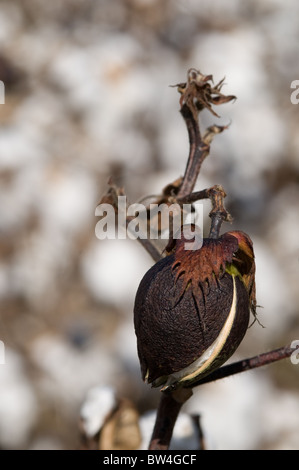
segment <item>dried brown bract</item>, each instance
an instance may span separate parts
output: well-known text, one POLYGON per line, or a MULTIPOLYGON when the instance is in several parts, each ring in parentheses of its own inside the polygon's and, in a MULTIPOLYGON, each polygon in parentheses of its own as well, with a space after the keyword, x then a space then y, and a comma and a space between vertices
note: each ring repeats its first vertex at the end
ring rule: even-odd
POLYGON ((217 85, 213 85, 213 75, 205 75, 193 68, 188 70, 186 83, 177 84, 178 90, 181 94, 180 103, 181 107, 186 104, 192 111, 195 117, 201 111, 206 108, 215 116, 219 117, 217 113, 212 109, 212 105, 218 105, 229 102, 236 99, 236 97, 232 95, 224 95, 221 91, 224 81, 224 77, 217 85))

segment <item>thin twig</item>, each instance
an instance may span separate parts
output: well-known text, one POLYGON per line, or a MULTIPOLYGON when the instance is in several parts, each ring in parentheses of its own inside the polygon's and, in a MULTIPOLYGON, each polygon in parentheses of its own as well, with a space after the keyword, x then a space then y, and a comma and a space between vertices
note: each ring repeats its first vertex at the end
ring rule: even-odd
POLYGON ((193 192, 185 196, 177 197, 177 202, 181 204, 186 204, 195 202, 199 200, 207 199, 211 196, 209 194, 210 188, 206 189, 204 189, 200 191, 193 192))
MULTIPOLYGON (((109 204, 113 206, 116 216, 118 215, 119 211, 125 209, 127 212, 127 206, 119 208, 119 199, 118 201, 119 196, 125 196, 125 193, 123 189, 116 186, 113 182, 111 177, 108 182, 109 187, 106 193, 103 195, 99 204, 109 204)), ((159 261, 163 257, 159 251, 149 238, 145 238, 137 237, 138 241, 149 254, 155 262, 159 261)), ((128 216, 126 213, 122 215, 125 217, 126 229, 128 232, 130 222, 135 218, 132 216, 128 216)))
POLYGON ((155 262, 157 262, 162 259, 162 257, 160 253, 156 248, 150 241, 149 239, 144 239, 138 238, 139 243, 143 246, 143 247, 149 254, 155 262))
MULTIPOLYGON (((137 239, 139 242, 152 258, 155 262, 157 262, 162 259, 162 255, 151 241, 149 238, 145 238, 137 237, 137 239)), ((130 222, 130 221, 134 219, 134 217, 128 216, 126 218, 126 225, 127 229, 130 222)))
POLYGON ((209 145, 208 145, 202 141, 197 119, 195 119, 194 114, 186 104, 184 104, 181 109, 181 113, 185 121, 188 132, 190 148, 188 159, 183 180, 178 193, 178 198, 183 198, 188 195, 193 191, 202 164, 209 152, 209 145))
POLYGON ((267 365, 286 358, 290 357, 294 351, 299 348, 292 348, 289 346, 285 346, 266 353, 260 354, 251 358, 242 360, 222 367, 216 370, 210 374, 208 376, 193 383, 190 387, 194 388, 194 387, 211 382, 233 375, 267 365))
POLYGON ((219 237, 221 228, 223 221, 231 221, 232 219, 230 215, 226 210, 224 206, 224 199, 227 195, 221 186, 216 186, 211 188, 209 192, 210 197, 212 204, 212 209, 209 215, 211 219, 211 226, 209 236, 209 238, 213 238, 215 239, 219 237))
POLYGON ((206 450, 206 446, 205 437, 202 426, 201 421, 201 416, 198 414, 194 414, 196 415, 191 415, 194 425, 197 431, 198 437, 199 449, 202 450, 206 450))

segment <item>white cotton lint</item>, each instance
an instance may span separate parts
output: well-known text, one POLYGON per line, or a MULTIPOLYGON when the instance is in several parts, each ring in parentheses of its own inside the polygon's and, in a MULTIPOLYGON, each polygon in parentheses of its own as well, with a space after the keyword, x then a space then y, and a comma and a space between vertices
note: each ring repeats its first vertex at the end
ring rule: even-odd
POLYGON ((26 445, 26 441, 29 437, 37 418, 38 410, 37 397, 30 381, 26 375, 25 368, 22 358, 11 348, 5 347, 5 364, 0 364, 0 444, 1 448, 17 448, 26 445))
POLYGON ((102 427, 107 417, 115 407, 117 403, 115 393, 112 387, 97 385, 99 386, 92 387, 87 393, 84 401, 81 407, 80 412, 81 424, 87 436, 92 437, 98 433, 102 427))

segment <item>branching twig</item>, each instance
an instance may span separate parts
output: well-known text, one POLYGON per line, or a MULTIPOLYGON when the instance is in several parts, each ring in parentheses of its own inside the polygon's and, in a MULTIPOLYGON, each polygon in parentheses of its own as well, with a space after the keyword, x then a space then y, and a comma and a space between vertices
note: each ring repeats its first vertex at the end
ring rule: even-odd
POLYGON ((212 220, 210 229, 209 238, 218 238, 220 233, 221 226, 224 221, 231 221, 232 217, 224 207, 224 198, 227 196, 222 186, 218 185, 213 186, 213 187, 196 192, 190 194, 185 197, 179 198, 177 201, 181 204, 191 203, 201 199, 211 199, 212 209, 209 215, 212 220))
MULTIPOLYGON (((141 238, 139 237, 137 238, 139 242, 143 247, 149 254, 155 262, 158 262, 162 257, 160 253, 151 241, 150 239, 146 238, 141 238)), ((129 222, 135 218, 133 217, 127 216, 126 219, 126 223, 127 229, 128 229, 129 222)))
MULTIPOLYGON (((118 215, 119 208, 118 205, 118 196, 125 196, 124 190, 116 186, 110 178, 109 183, 108 181, 109 187, 107 191, 103 196, 99 204, 110 204, 114 209, 116 215, 118 215)), ((155 262, 159 261, 162 257, 160 253, 150 239, 138 237, 138 241, 149 254, 155 262)), ((128 230, 129 223, 135 218, 130 216, 126 214, 125 215, 126 230, 128 230)))

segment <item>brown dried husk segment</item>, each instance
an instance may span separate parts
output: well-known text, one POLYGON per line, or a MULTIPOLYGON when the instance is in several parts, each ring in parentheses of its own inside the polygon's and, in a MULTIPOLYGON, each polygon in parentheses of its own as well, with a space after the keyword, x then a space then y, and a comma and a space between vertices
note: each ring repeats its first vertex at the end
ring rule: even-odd
POLYGON ((134 319, 138 351, 143 378, 157 387, 167 381, 168 376, 189 366, 211 347, 220 333, 231 310, 233 298, 233 286, 236 290, 236 313, 233 324, 221 350, 203 373, 202 377, 221 365, 232 355, 245 335, 249 321, 249 301, 248 292, 242 280, 237 276, 233 278, 231 274, 225 272, 226 264, 232 262, 234 253, 238 250, 238 240, 234 237, 226 234, 217 240, 205 239, 202 249, 195 251, 185 251, 178 242, 176 251, 154 265, 146 274, 140 284, 136 297, 134 311, 134 319))

